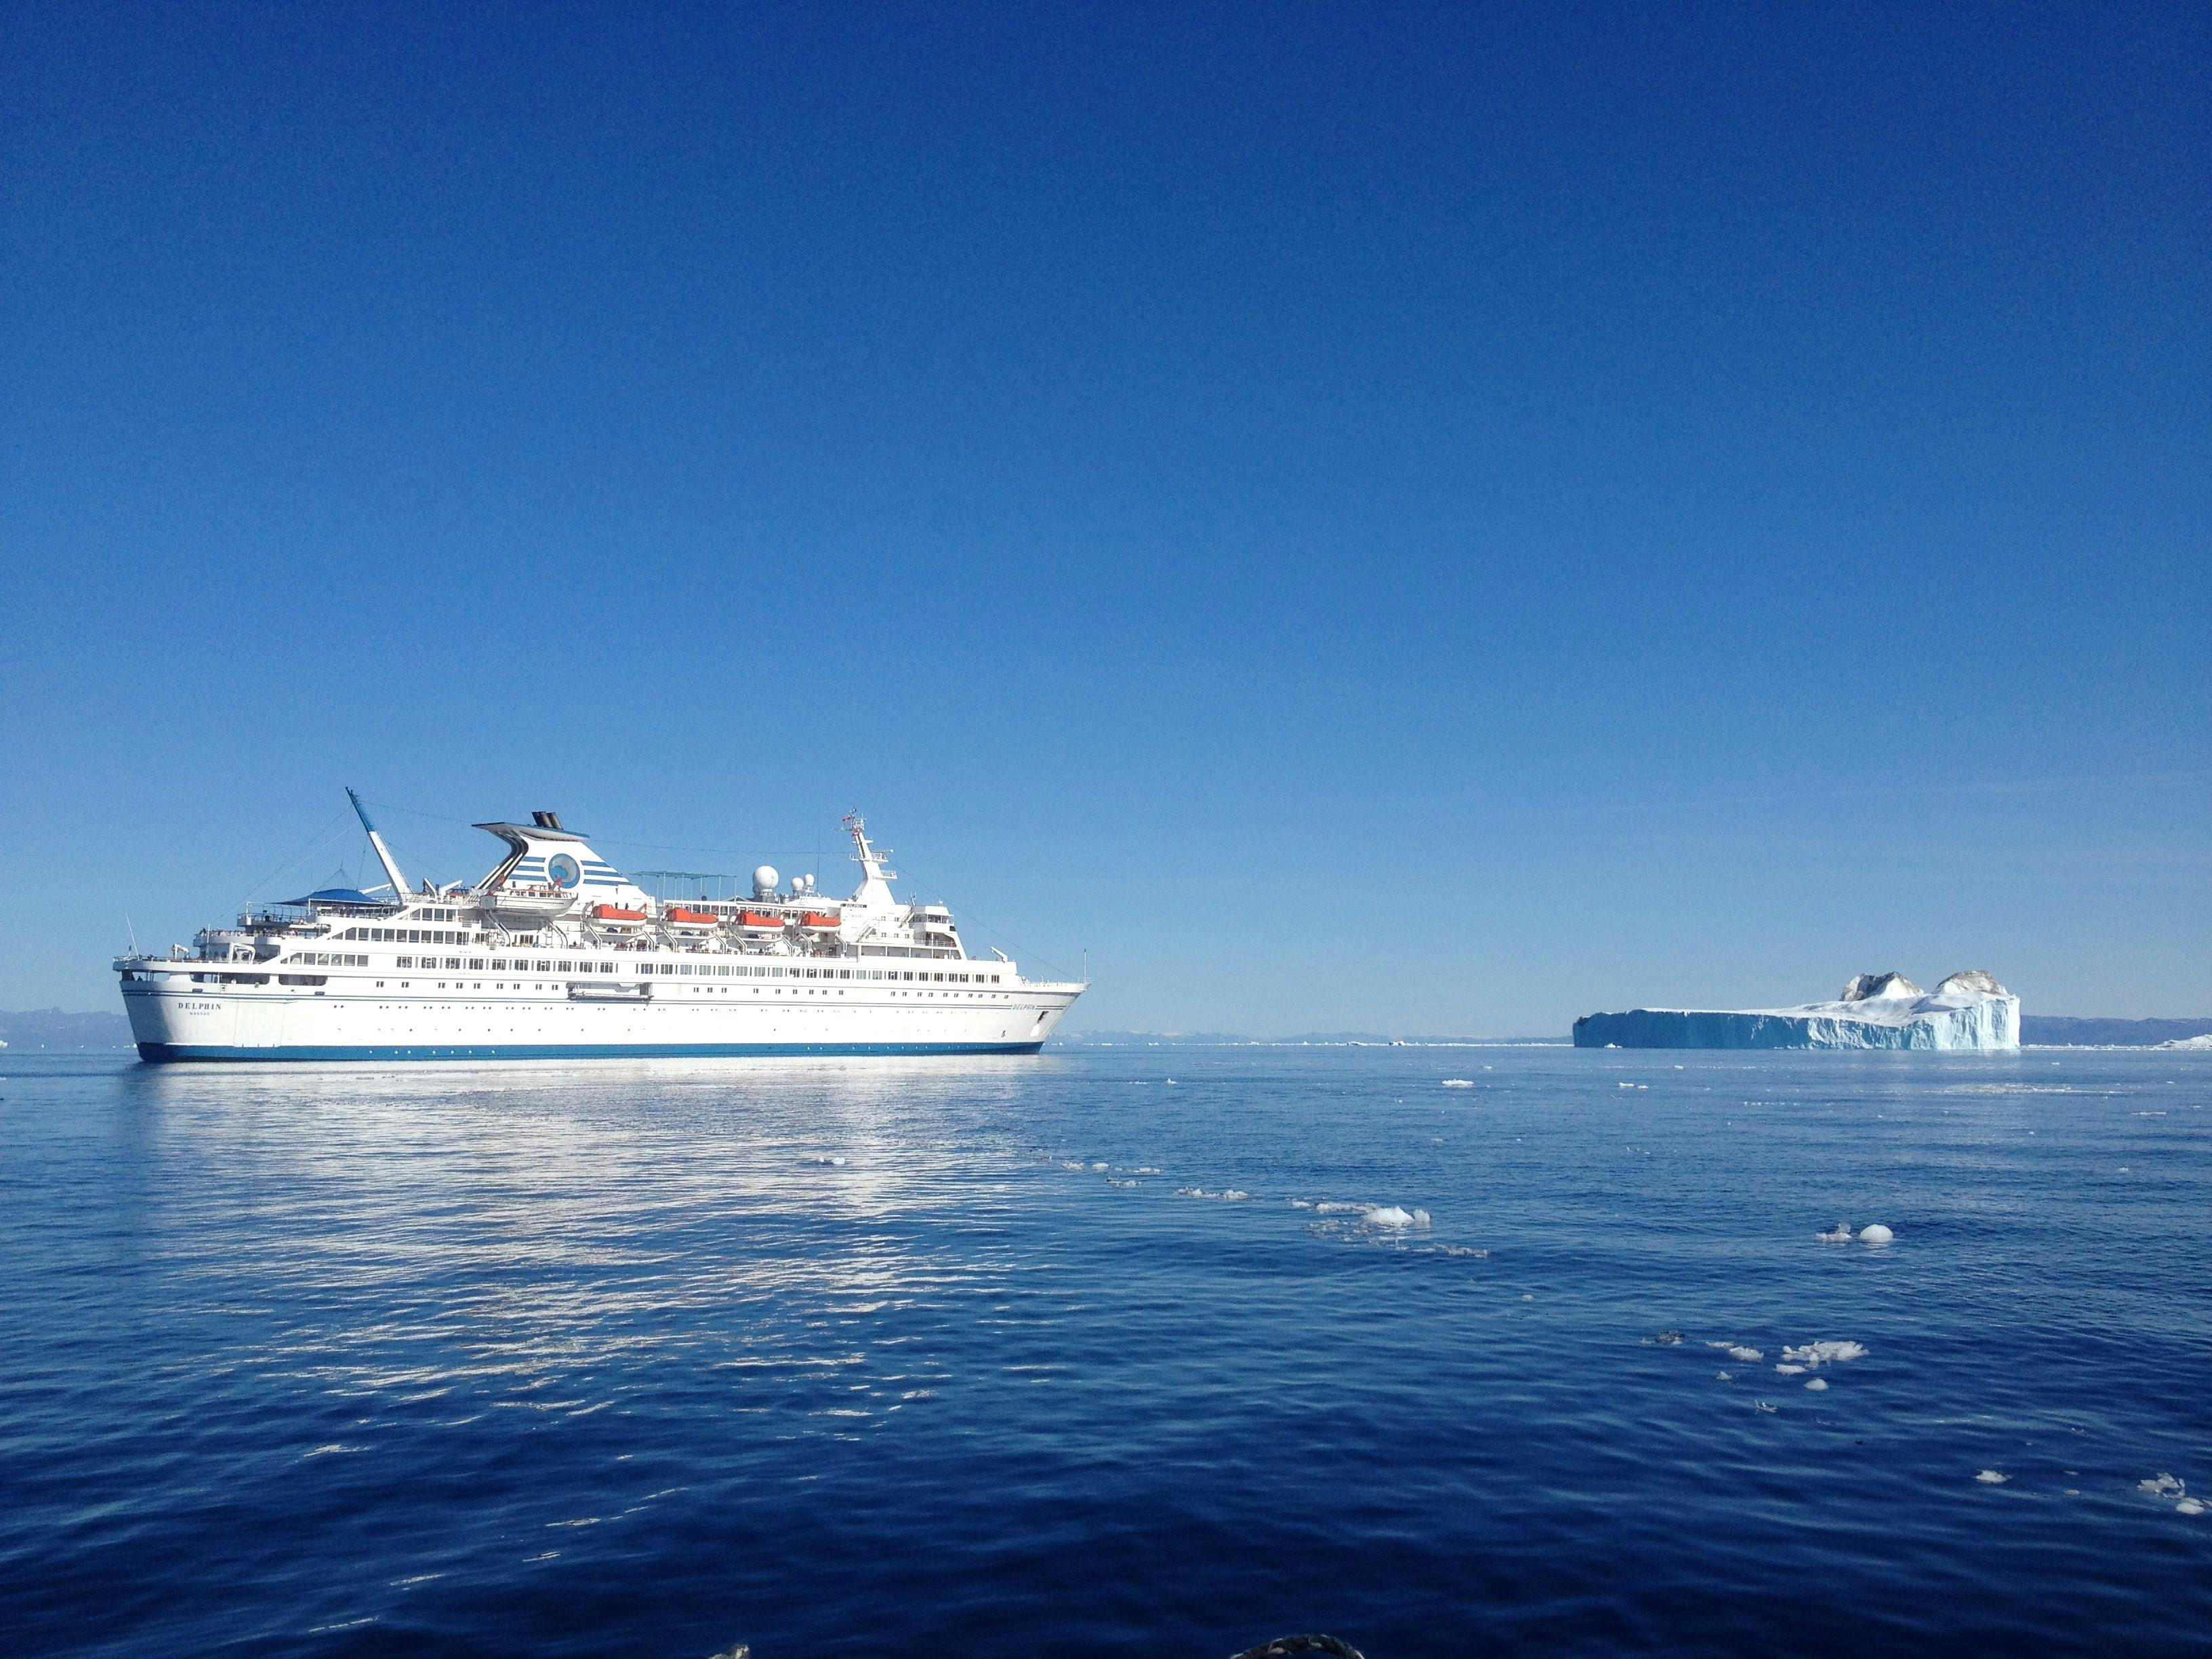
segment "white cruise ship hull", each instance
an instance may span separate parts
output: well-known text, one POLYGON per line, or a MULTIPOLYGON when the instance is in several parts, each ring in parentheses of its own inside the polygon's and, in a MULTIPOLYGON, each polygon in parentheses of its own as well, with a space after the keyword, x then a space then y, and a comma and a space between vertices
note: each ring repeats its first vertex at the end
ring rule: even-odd
POLYGON ((151 1062, 744 1056, 1035 1054, 1082 988, 1029 982, 1016 989, 949 993, 818 992, 680 986, 644 1000, 574 994, 566 985, 471 994, 457 986, 417 995, 364 983, 353 990, 333 974, 324 988, 194 984, 185 965, 147 964, 122 988, 140 1056, 151 1062))

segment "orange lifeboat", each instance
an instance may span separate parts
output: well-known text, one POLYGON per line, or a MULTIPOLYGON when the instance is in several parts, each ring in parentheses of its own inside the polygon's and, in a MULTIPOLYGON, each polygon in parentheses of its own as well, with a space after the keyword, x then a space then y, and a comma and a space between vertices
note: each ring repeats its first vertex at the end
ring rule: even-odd
POLYGON ((840 917, 833 914, 811 913, 801 913, 800 921, 801 927, 812 929, 835 929, 840 926, 840 917))
POLYGON ((645 913, 641 910, 627 908, 603 902, 593 906, 590 914, 593 920, 608 922, 641 922, 645 920, 645 913))
POLYGON ((738 916, 738 926, 748 928, 780 929, 784 926, 784 920, 781 915, 744 909, 738 916))
POLYGON ((672 905, 666 908, 665 915, 666 920, 674 924, 713 926, 719 925, 720 919, 715 913, 686 907, 672 905))

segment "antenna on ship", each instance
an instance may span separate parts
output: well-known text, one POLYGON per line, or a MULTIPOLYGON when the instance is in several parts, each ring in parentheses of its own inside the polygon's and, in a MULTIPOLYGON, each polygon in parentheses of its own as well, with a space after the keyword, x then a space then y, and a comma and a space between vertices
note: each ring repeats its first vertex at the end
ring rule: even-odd
POLYGON ((348 786, 345 791, 363 828, 372 848, 379 860, 392 887, 394 902, 404 904, 408 895, 406 884, 394 860, 372 823, 359 794, 348 786))

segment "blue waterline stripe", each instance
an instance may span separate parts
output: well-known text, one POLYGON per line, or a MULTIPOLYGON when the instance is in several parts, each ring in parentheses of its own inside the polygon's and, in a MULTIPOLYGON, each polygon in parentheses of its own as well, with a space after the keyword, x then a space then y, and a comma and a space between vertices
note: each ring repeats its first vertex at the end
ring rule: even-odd
POLYGON ((681 1043, 416 1046, 278 1046, 264 1048, 149 1043, 137 1044, 142 1060, 155 1064, 217 1061, 389 1060, 745 1057, 750 1056, 878 1056, 957 1054, 1035 1054, 1043 1047, 1042 1042, 681 1043))

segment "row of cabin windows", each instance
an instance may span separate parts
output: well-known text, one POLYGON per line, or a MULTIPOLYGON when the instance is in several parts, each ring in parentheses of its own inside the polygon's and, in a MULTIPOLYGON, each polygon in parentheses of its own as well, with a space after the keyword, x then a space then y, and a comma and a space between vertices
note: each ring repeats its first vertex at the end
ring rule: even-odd
MULTIPOLYGON (((364 927, 348 928, 340 937, 347 940, 420 944, 465 944, 473 942, 466 932, 364 927)), ((435 914, 450 918, 452 912, 443 912, 435 914)))
MULTIPOLYGON (((838 969, 759 965, 662 963, 647 962, 636 964, 640 975, 718 976, 762 976, 874 981, 895 981, 965 984, 1000 984, 1000 975, 838 969)), ((398 969, 435 969, 528 973, 533 971, 532 959, 438 957, 406 955, 394 958, 398 969)), ((536 974, 615 974, 619 965, 614 962, 572 959, 535 959, 536 974)), ((301 963, 368 966, 368 957, 327 953, 302 953, 289 959, 301 963)))
POLYGON ((327 965, 367 967, 369 958, 364 954, 307 951, 294 953, 286 959, 290 963, 307 965, 327 965))

